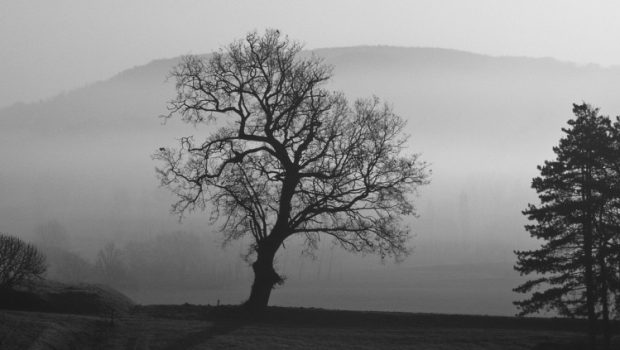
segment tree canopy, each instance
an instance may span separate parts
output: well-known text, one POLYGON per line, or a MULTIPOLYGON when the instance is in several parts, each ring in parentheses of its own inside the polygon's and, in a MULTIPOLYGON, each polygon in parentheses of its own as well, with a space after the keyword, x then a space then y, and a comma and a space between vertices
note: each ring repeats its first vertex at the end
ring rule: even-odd
POLYGON ((253 242, 255 280, 248 305, 266 306, 272 287, 283 280, 273 269, 274 254, 289 236, 302 236, 309 248, 316 247, 320 235, 330 235, 342 248, 356 252, 377 253, 382 257, 407 255, 408 228, 401 223, 402 216, 415 214, 410 195, 420 186, 428 182, 428 170, 417 154, 405 153, 407 138, 402 132, 406 122, 376 96, 350 103, 342 93, 328 90, 325 86, 333 70, 319 58, 303 52, 301 45, 284 37, 276 30, 268 30, 262 35, 254 32, 207 57, 186 56, 171 74, 176 80, 177 95, 170 103, 170 117, 178 116, 186 122, 195 124, 215 121, 220 127, 200 142, 191 136, 181 138, 179 149, 163 148, 154 156, 164 164, 157 170, 162 183, 179 197, 171 209, 180 216, 188 211, 211 208, 214 220, 221 219, 223 233, 228 241, 251 235, 253 242))

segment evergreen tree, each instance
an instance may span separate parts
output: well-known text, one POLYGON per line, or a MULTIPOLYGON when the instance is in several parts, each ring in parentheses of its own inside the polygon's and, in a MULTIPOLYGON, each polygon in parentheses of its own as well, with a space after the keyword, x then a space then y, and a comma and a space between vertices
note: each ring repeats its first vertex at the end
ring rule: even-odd
POLYGON ((617 117, 611 131, 611 146, 606 148, 603 155, 607 161, 604 177, 601 182, 601 192, 604 197, 599 208, 596 231, 597 255, 597 282, 601 316, 603 323, 604 345, 609 348, 611 337, 610 317, 614 316, 618 319, 620 302, 620 117, 617 117))
POLYGON ((576 118, 568 121, 569 127, 561 130, 566 134, 554 149, 556 159, 539 166, 540 176, 533 179, 532 186, 539 195, 540 205, 531 205, 522 213, 535 223, 525 226, 532 237, 545 241, 539 249, 528 251, 516 251, 517 261, 515 269, 522 274, 536 274, 535 278, 520 285, 514 290, 523 294, 535 290, 528 299, 515 302, 522 316, 542 310, 555 310, 561 315, 573 317, 587 317, 589 321, 588 334, 590 347, 595 348, 597 316, 603 312, 603 319, 608 318, 609 312, 607 301, 610 288, 610 271, 606 270, 612 233, 618 230, 612 230, 614 201, 613 184, 617 177, 612 169, 616 155, 613 127, 609 118, 598 114, 598 109, 585 104, 572 106, 576 118))

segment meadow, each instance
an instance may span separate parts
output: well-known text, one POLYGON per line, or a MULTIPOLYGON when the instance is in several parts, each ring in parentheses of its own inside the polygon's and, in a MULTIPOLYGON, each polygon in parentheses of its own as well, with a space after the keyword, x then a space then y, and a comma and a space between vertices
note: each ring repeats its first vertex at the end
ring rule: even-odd
POLYGON ((0 311, 0 348, 5 349, 163 349, 402 349, 581 349, 585 324, 582 320, 434 314, 385 312, 342 311, 321 309, 270 307, 261 318, 249 318, 233 306, 204 306, 185 304, 135 306, 131 310, 112 319, 107 314, 89 315, 12 311, 0 311))

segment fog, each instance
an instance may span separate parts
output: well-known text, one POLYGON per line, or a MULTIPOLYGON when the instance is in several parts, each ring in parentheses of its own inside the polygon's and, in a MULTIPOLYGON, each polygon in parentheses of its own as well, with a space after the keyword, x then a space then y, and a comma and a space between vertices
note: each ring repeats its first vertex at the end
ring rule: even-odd
MULTIPOLYGON (((272 305, 305 306, 369 310, 386 310, 513 315, 512 301, 520 297, 510 291, 523 280, 512 268, 515 250, 536 247, 523 228, 525 220, 520 211, 537 198, 529 186, 537 165, 552 157, 552 150, 571 114, 572 104, 584 101, 602 107, 602 114, 620 114, 617 86, 620 81, 620 69, 576 65, 549 59, 486 56, 440 49, 377 47, 354 47, 313 51, 335 67, 330 87, 344 92, 351 100, 375 94, 386 100, 408 121, 409 151, 419 153, 432 169, 431 184, 422 188, 414 200, 419 217, 406 219, 411 228, 413 254, 401 263, 345 253, 325 239, 313 257, 302 253, 300 242, 288 241, 278 257, 277 269, 287 277, 286 283, 272 293, 272 305)), ((247 252, 247 242, 239 241, 222 248, 223 236, 207 221, 208 213, 194 212, 181 221, 168 212, 174 199, 167 189, 159 187, 151 154, 161 146, 174 146, 180 136, 195 135, 199 139, 207 135, 213 126, 191 127, 174 120, 165 123, 157 116, 166 113, 166 101, 174 96, 173 84, 164 80, 177 59, 159 60, 125 71, 112 78, 39 103, 13 105, 0 111, 0 232, 17 235, 42 247, 50 262, 49 277, 62 280, 110 283, 141 303, 238 303, 248 296, 252 273, 241 257, 247 252)))
POLYGON ((286 0, 252 1, 246 0, 205 2, 189 0, 166 1, 160 0, 88 2, 73 0, 49 1, 0 1, 0 75, 3 79, 0 89, 0 108, 18 101, 32 102, 89 82, 101 80, 123 69, 148 62, 153 59, 186 53, 208 52, 242 36, 252 29, 278 28, 292 37, 303 41, 311 48, 375 44, 453 48, 494 55, 516 55, 532 57, 554 57, 582 63, 592 62, 607 65, 620 64, 620 48, 615 44, 620 27, 617 17, 620 7, 616 1, 546 1, 524 0, 511 2, 488 0, 444 0, 439 3, 431 0, 377 2, 368 0, 338 1, 315 0, 312 6, 286 0))

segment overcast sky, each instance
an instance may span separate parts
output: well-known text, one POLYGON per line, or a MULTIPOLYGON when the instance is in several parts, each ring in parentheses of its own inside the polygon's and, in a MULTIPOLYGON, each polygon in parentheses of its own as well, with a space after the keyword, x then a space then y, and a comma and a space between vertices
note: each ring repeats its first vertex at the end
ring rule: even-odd
POLYGON ((620 65, 620 1, 520 0, 430 0, 426 1, 408 0, 353 0, 349 1, 323 0, 304 1, 288 0, 221 0, 100 0, 0 0, 0 107, 20 101, 27 102, 35 101, 112 76, 122 70, 160 58, 168 58, 184 54, 209 52, 254 29, 277 28, 295 39, 305 42, 307 48, 365 45, 390 45, 452 48, 486 54, 540 57, 551 57, 572 62, 620 65))

